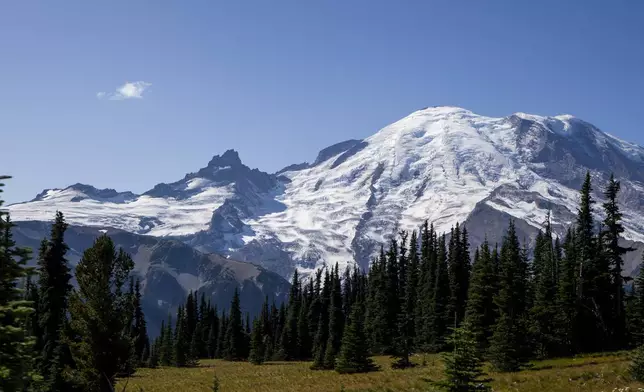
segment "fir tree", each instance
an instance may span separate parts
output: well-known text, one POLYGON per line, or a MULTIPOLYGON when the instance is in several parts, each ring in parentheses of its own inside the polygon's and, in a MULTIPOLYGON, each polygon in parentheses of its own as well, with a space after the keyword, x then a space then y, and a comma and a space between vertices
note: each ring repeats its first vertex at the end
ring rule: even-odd
POLYGON ((190 337, 188 331, 188 324, 186 314, 186 310, 184 307, 180 306, 177 312, 177 319, 174 334, 174 353, 173 357, 175 367, 185 367, 189 365, 190 337))
POLYGON ((556 333, 554 320, 557 314, 557 308, 555 302, 557 294, 556 280, 556 274, 558 261, 554 251, 550 221, 550 217, 548 216, 545 233, 539 232, 536 242, 533 259, 534 273, 534 303, 530 311, 532 320, 531 331, 535 340, 537 356, 541 358, 546 358, 555 354, 558 348, 559 344, 556 333))
POLYGON ((630 365, 629 370, 631 377, 635 380, 640 382, 644 381, 644 346, 640 346, 635 352, 630 365))
POLYGON ((437 246, 436 280, 434 286, 434 290, 432 302, 430 325, 431 336, 429 345, 430 351, 438 352, 444 348, 447 331, 449 324, 448 304, 450 296, 446 243, 445 235, 442 235, 438 241, 437 246))
POLYGON ((417 301, 415 323, 416 321, 416 346, 422 350, 426 351, 430 349, 429 345, 432 333, 431 328, 432 306, 432 302, 434 295, 434 286, 436 282, 436 267, 437 263, 436 250, 436 236, 433 225, 429 226, 427 221, 425 221, 422 232, 421 239, 421 251, 419 279, 417 290, 417 301))
POLYGON ((475 254, 471 277, 471 281, 469 286, 468 301, 466 311, 466 319, 469 329, 474 335, 479 349, 483 351, 487 349, 492 328, 494 324, 496 314, 494 302, 494 296, 497 291, 496 278, 494 268, 494 263, 487 238, 481 246, 480 251, 477 249, 475 254))
POLYGON ((130 256, 121 249, 117 252, 111 239, 106 235, 102 235, 95 241, 93 246, 85 251, 76 268, 76 278, 78 282, 78 291, 72 294, 70 301, 71 326, 75 334, 83 338, 72 343, 72 353, 78 368, 75 371, 76 379, 80 381, 85 391, 96 392, 110 391, 117 373, 122 367, 121 359, 127 356, 131 349, 131 340, 122 333, 128 328, 129 296, 121 290, 134 264, 130 256))
POLYGON ((227 346, 226 335, 228 327, 228 319, 225 312, 223 312, 220 318, 220 323, 218 328, 219 332, 217 340, 217 348, 215 356, 217 358, 223 358, 226 354, 227 346))
POLYGON ((218 327, 219 329, 219 322, 218 318, 213 318, 209 330, 207 346, 208 358, 212 359, 215 358, 217 351, 217 343, 219 332, 218 327))
POLYGON ((229 361, 239 361, 247 359, 243 356, 244 346, 245 332, 242 325, 242 316, 240 306, 240 301, 238 289, 236 287, 231 303, 229 319, 227 324, 225 342, 225 351, 224 358, 229 361))
POLYGON ((160 343, 161 341, 160 354, 160 361, 162 365, 167 366, 171 366, 174 362, 174 336, 172 328, 172 320, 170 316, 168 316, 168 322, 164 326, 163 322, 162 322, 160 343))
MULTIPOLYGON (((33 339, 29 338, 24 328, 24 324, 34 310, 31 304, 23 299, 23 295, 15 283, 29 275, 25 266, 30 255, 27 250, 15 246, 11 232, 13 225, 8 214, 0 209, 0 348, 0 390, 9 391, 17 391, 25 389, 30 385, 31 381, 38 378, 32 371, 33 362, 32 351, 33 339)), ((10 178, 6 176, 0 176, 0 181, 10 178)), ((0 183, 0 193, 4 184, 0 183)), ((0 208, 4 202, 0 198, 0 208)))
POLYGON ((464 318, 466 306, 469 281, 469 271, 470 267, 469 252, 469 243, 467 231, 463 228, 462 232, 458 222, 452 231, 449 244, 449 265, 450 297, 448 307, 448 313, 453 325, 459 325, 464 318))
POLYGON ((134 349, 137 365, 146 361, 146 349, 149 349, 149 340, 147 332, 147 326, 144 314, 142 308, 141 300, 140 281, 141 280, 137 279, 134 287, 133 306, 134 310, 133 325, 131 337, 134 342, 134 349))
POLYGON ((364 373, 379 370, 369 356, 367 341, 364 331, 363 319, 364 309, 361 302, 356 302, 354 305, 342 338, 341 348, 335 366, 335 370, 339 373, 343 374, 364 373))
POLYGON ((329 369, 333 369, 335 366, 335 360, 340 348, 342 338, 343 326, 343 319, 341 291, 341 286, 337 263, 331 281, 331 287, 329 311, 329 329, 325 352, 324 355, 324 368, 329 369))
POLYGON ((527 365, 528 356, 526 339, 527 331, 525 319, 526 313, 527 263, 524 259, 520 245, 516 234, 514 222, 511 221, 501 249, 499 275, 499 290, 494 299, 499 314, 491 340, 490 354, 492 366, 498 371, 507 372, 514 372, 520 370, 527 365))
POLYGON ((263 363, 265 358, 264 345, 264 334, 263 334, 261 321, 260 319, 256 319, 253 324, 250 353, 249 356, 249 362, 255 365, 259 365, 263 363))
POLYGON ((300 283, 297 269, 296 269, 293 276, 289 297, 289 301, 286 312, 286 322, 282 331, 279 354, 280 359, 285 360, 292 360, 299 359, 300 355, 300 349, 298 345, 298 320, 300 313, 301 300, 300 283))
POLYGON ((448 344, 453 347, 452 351, 444 353, 443 358, 445 365, 445 370, 446 380, 437 385, 450 392, 462 392, 489 391, 492 389, 487 385, 490 381, 482 378, 485 375, 482 369, 483 362, 475 333, 469 327, 467 321, 459 328, 454 329, 452 334, 448 340, 448 344))
MULTIPOLYGON (((401 301, 401 311, 399 315, 399 322, 397 334, 395 355, 399 358, 392 366, 399 369, 407 368, 412 366, 410 359, 413 349, 415 337, 415 306, 417 303, 416 294, 418 275, 418 266, 419 265, 417 235, 415 231, 411 235, 409 254, 409 258, 404 279, 403 288, 403 295, 401 301)), ((401 251, 401 257, 405 254, 401 251)), ((402 244, 406 243, 403 239, 402 244)))
POLYGON ((619 242, 624 229, 621 222, 622 217, 617 200, 621 187, 620 182, 616 181, 612 173, 609 182, 604 194, 606 201, 603 205, 605 214, 604 225, 604 233, 603 237, 604 241, 605 253, 611 269, 613 290, 612 321, 611 325, 613 333, 613 349, 621 348, 625 345, 626 339, 626 320, 624 306, 624 277, 622 276, 623 268, 623 261, 622 256, 635 249, 621 246, 619 242))
MULTIPOLYGON (((50 371, 57 348, 62 344, 62 329, 67 322, 68 301, 70 292, 72 287, 70 283, 71 273, 65 256, 69 248, 64 241, 64 236, 67 226, 62 213, 57 211, 54 224, 51 229, 50 239, 43 242, 39 259, 39 307, 38 311, 39 319, 39 329, 42 334, 41 339, 42 351, 39 359, 40 374, 44 377, 46 388, 51 391, 68 389, 69 385, 54 385, 52 382, 56 375, 51 376, 50 371)), ((63 367, 67 365, 68 356, 63 354, 69 349, 65 348, 58 351, 63 357, 56 359, 56 366, 63 367)))
POLYGON ((556 338, 560 348, 557 354, 564 355, 568 355, 578 351, 579 346, 575 331, 578 324, 577 320, 578 316, 577 283, 578 279, 576 265, 577 260, 575 232, 570 227, 564 240, 563 246, 565 255, 561 260, 561 265, 559 269, 558 278, 556 303, 557 311, 555 319, 556 338))

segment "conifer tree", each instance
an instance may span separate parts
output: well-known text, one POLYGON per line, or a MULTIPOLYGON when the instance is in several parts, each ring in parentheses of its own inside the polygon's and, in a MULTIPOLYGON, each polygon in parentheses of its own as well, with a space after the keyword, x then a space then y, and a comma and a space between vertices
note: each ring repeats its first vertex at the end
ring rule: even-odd
MULTIPOLYGON (((365 327, 371 349, 374 353, 381 354, 387 351, 391 337, 388 333, 388 322, 387 309, 388 301, 387 278, 387 262, 385 252, 381 246, 380 256, 374 260, 369 271, 368 286, 365 327)), ((321 321, 326 323, 326 319, 321 321)))
POLYGON ((447 342, 454 349, 443 354, 443 358, 445 365, 445 370, 446 380, 437 384, 448 392, 461 392, 490 391, 489 380, 481 378, 485 375, 483 371, 483 361, 475 333, 469 327, 466 321, 461 327, 454 329, 447 342))
POLYGON ((450 318, 451 324, 459 325, 464 318, 467 300, 467 294, 469 282, 469 271, 470 267, 468 234, 466 229, 461 230, 460 225, 457 223, 455 228, 452 230, 449 245, 449 268, 450 290, 450 297, 448 307, 448 313, 450 318))
POLYGON ((361 301, 357 301, 354 305, 348 321, 347 325, 344 329, 341 346, 335 365, 335 370, 339 373, 343 374, 364 373, 379 370, 369 356, 369 351, 366 337, 364 331, 364 321, 363 323, 364 308, 361 301))
POLYGON ((224 310, 220 318, 220 323, 218 329, 217 348, 215 356, 217 358, 222 358, 226 355, 227 345, 226 335, 228 327, 228 318, 224 310))
POLYGON ((527 334, 526 321, 526 315, 527 263, 524 259, 520 245, 516 234, 514 222, 511 221, 501 249, 499 275, 499 290, 494 299, 499 316, 496 322, 491 340, 490 353, 491 363, 495 370, 503 372, 516 372, 527 366, 528 355, 526 338, 527 334))
POLYGON ((259 365, 263 363, 265 358, 264 345, 264 334, 263 334, 261 321, 260 319, 256 319, 253 324, 251 343, 249 358, 249 362, 255 365, 259 365))
POLYGON ((432 302, 430 325, 431 336, 429 346, 431 351, 437 352, 443 349, 445 344, 445 339, 449 325, 450 319, 448 305, 450 297, 446 241, 444 233, 437 242, 437 250, 436 279, 434 286, 434 290, 432 302))
MULTIPOLYGON (((406 275, 403 281, 403 294, 401 300, 401 310, 399 314, 398 327, 395 351, 395 357, 400 358, 391 365, 399 370, 413 366, 410 360, 414 345, 415 333, 415 316, 416 294, 418 274, 418 254, 417 233, 413 231, 411 237, 408 262, 406 268, 406 275)), ((404 257, 405 252, 401 252, 401 258, 404 257)), ((403 247, 406 241, 402 240, 403 247)))
MULTIPOLYGON (((23 390, 28 387, 37 376, 32 372, 33 360, 32 352, 33 340, 27 334, 24 327, 25 322, 34 310, 31 304, 23 299, 23 294, 17 287, 17 282, 29 275, 26 266, 29 255, 27 250, 15 246, 11 232, 13 225, 8 214, 0 209, 0 350, 0 390, 11 391, 23 390)), ((0 176, 0 181, 10 178, 6 176, 0 176)), ((4 184, 0 183, 0 193, 4 184)), ((0 198, 0 208, 4 202, 0 198)))
POLYGON ((71 345, 73 357, 76 364, 75 377, 82 385, 84 390, 90 392, 109 391, 114 384, 116 373, 125 365, 121 362, 132 349, 130 337, 122 333, 128 329, 129 313, 129 295, 122 290, 134 265, 130 256, 121 249, 117 252, 111 239, 106 235, 102 235, 95 241, 93 246, 85 251, 76 268, 76 278, 78 282, 78 291, 73 293, 70 298, 71 327, 76 335, 83 338, 78 341, 74 341, 71 345))
POLYGON ((476 250, 472 269, 471 280, 469 287, 468 300, 466 311, 466 319, 469 329, 473 334, 476 340, 478 348, 483 352, 488 348, 491 331, 495 321, 496 312, 494 302, 494 296, 497 291, 496 278, 494 268, 494 263, 487 238, 479 249, 476 250))
POLYGON ((131 336, 134 342, 134 351, 137 365, 145 362, 147 358, 145 354, 146 350, 149 350, 149 340, 147 332, 147 326, 144 314, 142 308, 141 299, 140 282, 137 278, 134 288, 133 304, 134 312, 132 334, 131 336))
POLYGON ((159 366, 160 360, 161 343, 161 339, 157 338, 158 339, 155 339, 150 349, 150 354, 148 358, 147 367, 153 369, 157 368, 159 366))
POLYGON ((531 327, 531 332, 535 340, 537 357, 546 358, 555 354, 558 349, 559 344, 553 320, 557 317, 557 308, 555 302, 557 296, 556 277, 557 264, 558 262, 554 250, 552 239, 552 233, 550 223, 550 217, 548 216, 545 233, 539 232, 536 242, 533 259, 534 273, 534 303, 530 311, 532 320, 531 327))
POLYGON ((430 350, 429 345, 432 333, 431 328, 432 306, 432 302, 434 295, 434 286, 436 282, 436 267, 437 263, 436 246, 436 236, 433 225, 428 226, 428 222, 425 221, 421 237, 421 253, 419 279, 417 291, 416 322, 416 346, 424 351, 430 350))
POLYGON ((174 336, 172 328, 172 320, 169 315, 167 324, 164 325, 162 321, 162 332, 160 340, 160 360, 161 364, 165 366, 169 366, 173 365, 174 361, 174 336))
POLYGON ((281 360, 294 360, 299 358, 300 352, 298 344, 298 320, 300 313, 301 301, 300 282, 297 269, 296 269, 293 276, 289 297, 289 301, 286 310, 286 321, 282 333, 280 345, 279 356, 281 360))
MULTIPOLYGON (((54 356, 57 351, 57 347, 62 344, 62 330, 67 322, 68 300, 72 287, 70 283, 71 275, 69 267, 67 263, 66 254, 69 248, 63 239, 67 226, 62 213, 57 211, 54 224, 51 229, 50 239, 42 242, 39 260, 39 307, 38 311, 39 319, 39 329, 42 335, 40 340, 42 349, 39 361, 39 370, 45 381, 46 388, 51 391, 68 389, 69 385, 52 385, 53 379, 58 377, 51 376, 51 366, 54 362, 58 366, 63 367, 67 365, 68 359, 67 355, 54 361, 54 356)), ((66 347, 60 351, 61 354, 67 351, 66 347)))
POLYGON ((207 346, 208 358, 212 359, 215 358, 217 351, 217 347, 219 331, 219 319, 213 316, 210 326, 209 330, 207 346))
POLYGON ((242 325, 242 317, 240 305, 240 301, 238 289, 236 287, 231 303, 230 314, 226 331, 225 344, 225 351, 224 358, 229 361, 241 361, 246 359, 243 352, 244 351, 244 347, 245 332, 242 325))
POLYGON ((555 319, 556 339, 559 344, 559 349, 558 354, 563 355, 571 354, 578 351, 579 347, 578 339, 576 337, 576 329, 578 325, 578 310, 577 283, 578 278, 577 271, 577 260, 575 231, 569 228, 563 244, 564 256, 561 260, 561 265, 559 269, 558 278, 556 303, 557 311, 555 319))
POLYGON ((623 255, 635 249, 621 246, 619 242, 621 234, 625 231, 621 222, 622 217, 617 200, 618 195, 621 189, 621 183, 615 180, 614 175, 611 174, 610 180, 605 190, 604 195, 607 201, 602 205, 605 213, 604 226, 604 237, 605 254, 611 269, 613 290, 612 321, 613 338, 612 341, 614 349, 622 348, 625 344, 626 340, 626 320, 624 306, 624 277, 622 276, 623 268, 623 255))
POLYGON ((632 290, 633 291, 632 298, 633 303, 629 313, 629 329, 631 332, 631 339, 634 345, 638 347, 644 345, 644 267, 644 251, 642 254, 642 260, 637 277, 635 279, 632 290))
POLYGON ((341 284, 339 274, 338 265, 336 264, 331 281, 331 287, 329 311, 329 326, 328 337, 325 349, 324 358, 324 369, 333 369, 335 366, 335 360, 340 348, 343 330, 343 319, 341 289, 341 284))
POLYGON ((640 346, 634 353, 631 363, 629 367, 629 372, 632 378, 637 381, 644 381, 644 346, 640 346))

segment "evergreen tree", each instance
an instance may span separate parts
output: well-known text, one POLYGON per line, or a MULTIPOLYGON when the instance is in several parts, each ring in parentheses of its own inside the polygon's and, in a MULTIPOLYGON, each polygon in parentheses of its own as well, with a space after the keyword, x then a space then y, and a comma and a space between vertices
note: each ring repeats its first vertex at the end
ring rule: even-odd
POLYGON ((356 302, 354 305, 342 338, 341 348, 335 366, 335 370, 339 373, 343 374, 364 373, 379 370, 369 356, 367 340, 364 331, 363 314, 364 316, 364 308, 361 302, 356 302))
MULTIPOLYGON (((395 356, 399 358, 392 366, 399 369, 407 368, 412 366, 410 359, 413 350, 415 337, 415 307, 417 303, 416 293, 418 276, 418 263, 419 265, 417 234, 414 230, 411 236, 408 263, 406 267, 406 275, 403 282, 403 295, 401 301, 401 311, 399 315, 399 322, 397 334, 395 356)), ((403 257, 405 252, 401 252, 401 258, 403 257)), ((402 244, 406 243, 403 239, 402 244)))
POLYGON ((160 360, 161 343, 161 339, 157 338, 152 345, 150 349, 150 354, 148 358, 147 367, 153 369, 157 368, 159 366, 160 360))
POLYGON ((613 333, 613 349, 623 348, 626 342, 626 320, 624 306, 624 277, 622 276, 623 266, 623 261, 622 256, 635 249, 621 246, 619 242, 621 234, 625 231, 621 222, 622 217, 617 200, 621 187, 620 182, 616 181, 612 173, 609 182, 604 194, 606 201, 603 205, 605 215, 603 240, 604 238, 605 253, 611 269, 613 290, 612 321, 611 326, 613 333))
POLYGON ((481 246, 480 250, 476 250, 472 269, 471 280, 469 287, 468 300, 466 311, 466 318, 469 330, 473 333, 477 343, 478 348, 483 351, 487 349, 489 345, 489 340, 494 323, 496 314, 494 302, 494 296, 497 291, 496 278, 494 268, 494 263, 487 238, 481 246))
POLYGON ((446 380, 437 384, 448 392, 461 392, 490 391, 489 380, 480 378, 485 375, 483 371, 483 361, 475 333, 469 327, 467 321, 459 328, 454 329, 452 334, 448 339, 448 344, 453 347, 453 351, 444 353, 443 358, 445 365, 445 370, 446 380))
POLYGON ((577 352, 579 347, 578 339, 576 337, 576 330, 578 323, 577 274, 577 260, 575 231, 569 228, 563 244, 564 256, 561 260, 561 265, 559 269, 556 301, 557 313, 555 319, 556 339, 559 344, 559 349, 558 354, 563 355, 568 355, 577 352))
POLYGON ((180 306, 177 312, 177 319, 174 334, 174 365, 177 367, 185 367, 190 364, 189 357, 190 346, 191 338, 188 332, 188 326, 187 311, 184 307, 180 306))
POLYGON ((147 360, 146 354, 146 350, 149 350, 149 341, 146 322, 142 308, 141 299, 140 282, 137 278, 134 288, 133 304, 134 312, 132 332, 131 337, 134 342, 134 349, 137 366, 147 360))
POLYGON ((324 369, 333 369, 335 366, 335 360, 340 348, 343 330, 343 319, 341 289, 341 284, 339 274, 338 265, 336 264, 331 281, 331 287, 329 311, 329 329, 325 352, 324 355, 324 369))
MULTIPOLYGON (((39 298, 38 321, 41 334, 41 354, 39 360, 39 370, 45 381, 46 389, 52 391, 68 389, 69 385, 52 385, 53 378, 60 378, 50 374, 51 366, 54 362, 54 356, 62 342, 62 329, 67 322, 68 300, 72 287, 70 283, 71 273, 65 256, 69 248, 64 241, 64 236, 67 226, 62 213, 57 211, 54 224, 51 229, 50 239, 43 242, 39 259, 39 298)), ((65 348, 59 351, 63 356, 55 361, 56 365, 62 367, 68 365, 68 356, 63 354, 69 349, 65 348)))
POLYGON ((640 346, 635 352, 630 365, 629 370, 631 377, 635 380, 640 382, 644 381, 644 346, 640 346))
POLYGON ((434 290, 432 302, 430 325, 431 335, 429 345, 431 351, 437 352, 443 349, 445 344, 445 339, 449 324, 448 304, 450 297, 448 267, 445 235, 442 235, 438 241, 437 246, 436 280, 434 286, 434 290))
POLYGON ((464 227, 462 231, 458 222, 452 231, 449 243, 449 267, 450 297, 448 307, 448 313, 453 325, 459 325, 463 319, 465 314, 469 281, 470 260, 469 257, 469 243, 467 231, 464 227))
POLYGON ((225 338, 225 351, 224 358, 229 361, 241 361, 247 358, 243 355, 244 347, 245 332, 242 325, 242 316, 240 306, 240 301, 238 289, 236 287, 231 303, 229 320, 228 320, 225 338))
MULTIPOLYGON (((32 352, 33 340, 27 334, 24 327, 26 321, 34 310, 29 302, 23 299, 23 295, 16 285, 19 280, 24 278, 29 274, 26 265, 29 255, 27 250, 15 246, 11 232, 13 225, 8 214, 0 209, 0 390, 11 391, 17 391, 25 389, 30 385, 31 381, 38 378, 32 371, 33 361, 32 352)), ((0 176, 0 181, 10 178, 6 176, 0 176)), ((0 183, 0 193, 4 184, 0 183)), ((4 202, 0 198, 0 208, 4 202)))
POLYGON ((528 355, 526 338, 527 334, 526 321, 526 313, 527 263, 523 256, 521 248, 516 234, 514 222, 511 221, 501 249, 499 275, 499 290, 494 299, 499 314, 491 340, 490 353, 492 366, 498 371, 507 372, 518 371, 527 366, 528 355))
POLYGON ((217 340, 217 348, 215 356, 217 358, 222 358, 226 355, 227 347, 227 343, 226 336, 228 328, 228 319, 225 312, 222 312, 219 328, 218 327, 219 332, 217 340))
POLYGON ((217 351, 217 347, 219 331, 219 320, 216 316, 212 319, 209 331, 207 345, 208 358, 212 359, 215 358, 217 351))
MULTIPOLYGON (((380 256, 374 260, 369 271, 366 307, 366 313, 365 328, 366 332, 372 352, 379 354, 385 353, 390 345, 391 337, 388 333, 388 323, 387 308, 388 302, 387 279, 387 262, 385 252, 381 246, 380 256)), ((327 318, 319 320, 327 324, 327 318)), ((324 330, 325 336, 329 329, 324 330)), ((326 315, 325 311, 322 315, 326 315)))
POLYGON ((386 329, 383 331, 384 335, 384 353, 389 354, 395 353, 395 340, 398 330, 398 319, 400 312, 400 291, 399 258, 398 260, 399 251, 397 239, 393 238, 390 243, 390 247, 387 253, 386 273, 385 282, 385 301, 384 315, 386 322, 386 329))
POLYGON ((169 315, 167 324, 164 326, 163 322, 162 322, 160 343, 161 341, 160 354, 160 360, 161 364, 165 366, 169 366, 173 365, 174 361, 174 336, 172 328, 172 320, 169 315))
POLYGON ((265 358, 264 345, 264 334, 262 330, 262 325, 260 319, 256 319, 253 324, 250 353, 249 356, 249 360, 252 364, 259 365, 263 363, 265 358))
POLYGON ((433 225, 429 226, 427 221, 425 221, 422 232, 421 239, 421 252, 419 279, 417 291, 417 301, 415 323, 416 321, 416 346, 422 350, 426 351, 430 349, 429 345, 432 333, 431 328, 432 305, 434 294, 434 286, 436 282, 436 267, 437 263, 436 250, 436 236, 433 225))
POLYGON ((200 325, 198 323, 191 338, 188 357, 188 361, 187 362, 188 366, 197 366, 199 362, 201 346, 202 346, 200 325))
POLYGON ((121 291, 134 265, 130 256, 121 249, 117 252, 111 239, 106 235, 102 235, 95 241, 93 246, 85 251, 76 268, 76 277, 78 284, 78 291, 73 293, 70 299, 71 326, 75 334, 83 338, 72 343, 72 354, 77 367, 74 373, 86 392, 110 392, 117 373, 123 366, 121 360, 131 351, 131 340, 122 333, 128 328, 129 314, 129 295, 121 291))
POLYGON ((629 328, 631 336, 631 340, 633 341, 634 345, 638 347, 644 345, 644 267, 644 251, 642 254, 642 260, 637 277, 636 276, 632 290, 633 291, 631 300, 632 304, 629 314, 629 328))
POLYGON ((558 261, 554 249, 552 239, 552 233, 550 223, 550 217, 548 216, 545 233, 539 232, 536 242, 533 259, 534 273, 534 303, 530 311, 532 320, 531 331, 536 343, 536 352, 538 357, 545 358, 555 354, 558 349, 559 344, 556 333, 554 320, 557 314, 557 308, 555 302, 557 296, 556 275, 558 261))

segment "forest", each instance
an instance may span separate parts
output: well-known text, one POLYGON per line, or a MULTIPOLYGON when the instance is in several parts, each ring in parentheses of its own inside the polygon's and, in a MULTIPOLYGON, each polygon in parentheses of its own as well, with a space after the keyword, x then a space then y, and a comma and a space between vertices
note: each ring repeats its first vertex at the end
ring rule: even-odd
POLYGON ((553 233, 549 216, 532 246, 518 236, 511 220, 501 243, 470 248, 467 227, 456 224, 449 233, 437 233, 429 221, 417 230, 398 232, 372 262, 368 272, 355 267, 341 272, 336 264, 317 271, 311 278, 301 279, 295 270, 287 303, 278 306, 268 297, 258 315, 243 314, 237 290, 228 311, 220 311, 200 292, 190 292, 184 304, 164 322, 155 339, 150 339, 141 305, 141 283, 132 272, 135 263, 104 234, 83 255, 72 276, 64 236, 67 225, 62 212, 57 213, 49 238, 43 240, 37 252, 37 268, 28 268, 29 250, 16 247, 11 235, 12 221, 2 212, 0 226, 0 391, 115 391, 116 380, 131 377, 140 368, 197 366, 200 360, 218 358, 228 361, 246 361, 258 366, 271 361, 310 361, 312 370, 333 370, 341 374, 377 372, 382 369, 371 357, 384 355, 392 358, 387 366, 397 370, 419 366, 410 359, 416 353, 443 353, 444 379, 435 385, 449 391, 489 390, 484 364, 496 372, 518 372, 531 366, 531 360, 636 349, 630 370, 633 380, 644 379, 644 272, 633 280, 624 274, 623 255, 634 250, 621 246, 620 237, 624 230, 618 200, 621 185, 613 176, 603 188, 604 202, 596 206, 589 172, 580 191, 577 218, 561 239, 553 233))

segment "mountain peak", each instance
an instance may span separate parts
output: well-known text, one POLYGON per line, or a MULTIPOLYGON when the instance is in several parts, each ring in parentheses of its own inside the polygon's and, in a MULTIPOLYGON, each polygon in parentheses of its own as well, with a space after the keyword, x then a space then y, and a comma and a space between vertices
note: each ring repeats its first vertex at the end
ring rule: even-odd
POLYGON ((219 167, 224 167, 229 166, 234 167, 241 166, 242 162, 237 151, 233 149, 230 149, 225 151, 222 155, 215 155, 208 164, 208 168, 219 167))

